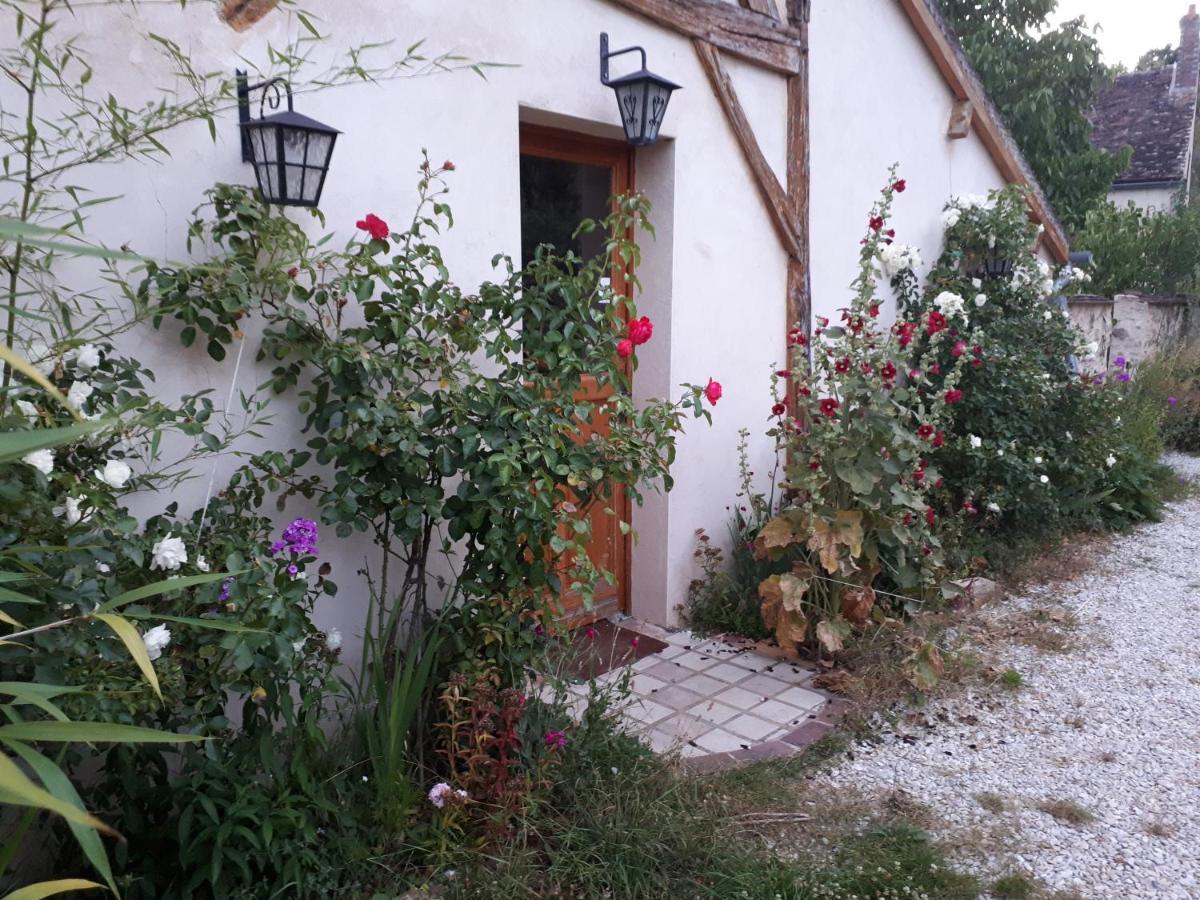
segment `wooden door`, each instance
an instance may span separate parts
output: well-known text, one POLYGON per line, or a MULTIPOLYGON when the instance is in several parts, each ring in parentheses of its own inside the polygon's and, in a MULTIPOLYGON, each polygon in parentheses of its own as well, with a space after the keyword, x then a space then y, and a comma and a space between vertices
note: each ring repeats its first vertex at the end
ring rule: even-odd
MULTIPOLYGON (((601 251, 607 236, 598 232, 573 238, 578 223, 585 218, 602 219, 611 211, 611 196, 634 190, 633 154, 624 142, 596 138, 572 132, 536 126, 521 126, 521 170, 522 262, 529 260, 537 246, 548 243, 563 251, 570 249, 587 258, 601 251)), ((592 610, 585 609, 581 596, 567 591, 562 598, 566 619, 580 622, 629 608, 629 538, 621 532, 621 523, 629 520, 628 498, 619 489, 608 503, 588 511, 591 527, 588 555, 597 568, 613 573, 614 583, 597 584, 592 610), (603 507, 608 506, 616 515, 609 515, 603 507)), ((585 381, 577 397, 582 400, 602 401, 606 394, 592 381, 585 381)), ((591 432, 606 430, 606 422, 600 417, 589 426, 581 426, 580 439, 586 439, 591 432)), ((621 273, 614 266, 613 290, 620 294, 631 290, 621 273)))

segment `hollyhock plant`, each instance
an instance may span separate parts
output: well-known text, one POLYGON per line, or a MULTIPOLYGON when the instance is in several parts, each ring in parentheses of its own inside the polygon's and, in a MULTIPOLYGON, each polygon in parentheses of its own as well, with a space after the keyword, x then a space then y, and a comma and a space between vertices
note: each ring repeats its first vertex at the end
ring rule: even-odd
MULTIPOLYGON (((763 620, 783 646, 806 642, 835 653, 854 626, 864 625, 874 604, 885 602, 877 587, 914 598, 934 593, 946 561, 940 539, 925 517, 939 473, 923 456, 949 419, 946 391, 954 389, 966 358, 952 355, 951 320, 956 304, 887 326, 878 324, 878 278, 890 276, 893 284, 915 285, 917 276, 882 231, 902 181, 893 174, 871 214, 850 305, 840 312, 840 326, 818 317, 812 356, 795 352, 787 374, 772 376, 777 401, 789 392, 796 399, 799 428, 777 425, 772 431, 786 466, 786 501, 759 533, 754 548, 759 558, 791 563, 791 568, 760 583, 763 620), (934 392, 927 371, 941 361, 948 386, 934 392)), ((963 329, 968 323, 959 315, 953 327, 963 329)))

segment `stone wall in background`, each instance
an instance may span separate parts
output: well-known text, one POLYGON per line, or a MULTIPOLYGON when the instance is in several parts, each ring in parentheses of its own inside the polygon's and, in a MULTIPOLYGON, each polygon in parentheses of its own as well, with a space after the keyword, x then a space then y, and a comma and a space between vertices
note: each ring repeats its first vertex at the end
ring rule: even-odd
POLYGON ((1068 304, 1071 321, 1100 348, 1094 358, 1080 363, 1087 371, 1102 371, 1119 355, 1135 365, 1156 353, 1181 345, 1200 341, 1200 298, 1178 295, 1117 294, 1113 299, 1097 296, 1083 295, 1070 298, 1068 304))

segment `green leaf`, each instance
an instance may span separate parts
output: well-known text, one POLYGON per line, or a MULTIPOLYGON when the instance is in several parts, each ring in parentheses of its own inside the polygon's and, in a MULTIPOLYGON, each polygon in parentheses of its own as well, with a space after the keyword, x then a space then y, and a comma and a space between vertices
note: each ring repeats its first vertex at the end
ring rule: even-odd
POLYGON ((128 604, 155 596, 204 584, 216 582, 228 577, 241 574, 241 572, 186 576, 155 582, 120 594, 101 606, 98 612, 110 612, 128 604))
POLYGON ((43 898, 79 890, 104 889, 104 886, 95 882, 77 878, 71 878, 52 881, 41 882, 21 888, 6 895, 2 900, 39 900, 43 898))
POLYGON ((47 685, 29 682, 0 682, 0 693, 12 696, 18 704, 28 704, 41 709, 53 718, 65 722, 68 717, 54 704, 49 700, 62 694, 82 693, 84 688, 47 685))
POLYGON ((85 436, 105 429, 115 424, 115 420, 100 420, 56 428, 0 433, 0 464, 18 460, 30 452, 73 442, 85 436))
POLYGON ((108 625, 124 643, 127 649, 160 700, 162 696, 156 673, 141 634, 126 618, 110 613, 97 613, 92 616, 108 625))
MULTIPOLYGON (((50 759, 33 748, 15 741, 8 744, 30 767, 52 795, 64 802, 74 805, 82 812, 86 812, 84 804, 75 787, 65 773, 50 759)), ((120 898, 120 893, 114 881, 109 861, 102 841, 96 830, 77 823, 68 821, 69 827, 88 860, 101 875, 113 893, 120 898)))
POLYGON ((148 620, 170 622, 222 631, 237 633, 270 633, 264 629, 252 628, 238 623, 220 619, 185 617, 148 613, 144 614, 127 614, 127 618, 138 620, 148 620))
POLYGON ((36 722, 20 722, 0 725, 0 740, 97 743, 178 743, 201 742, 209 739, 202 736, 179 734, 117 723, 40 721, 36 722))
POLYGON ((8 756, 0 754, 0 803, 35 808, 55 813, 70 821, 113 834, 113 830, 100 820, 59 799, 29 779, 8 756))

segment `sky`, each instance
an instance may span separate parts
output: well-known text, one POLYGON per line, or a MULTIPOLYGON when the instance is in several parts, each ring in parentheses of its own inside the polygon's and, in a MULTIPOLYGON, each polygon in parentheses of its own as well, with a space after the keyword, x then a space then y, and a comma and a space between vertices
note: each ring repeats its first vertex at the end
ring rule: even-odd
POLYGON ((1057 12, 1052 16, 1055 21, 1062 21, 1082 15, 1092 24, 1102 26, 1097 35, 1106 64, 1123 63, 1131 71, 1140 56, 1147 50, 1168 45, 1177 46, 1179 38, 1179 20, 1188 10, 1189 0, 1059 0, 1057 12))

